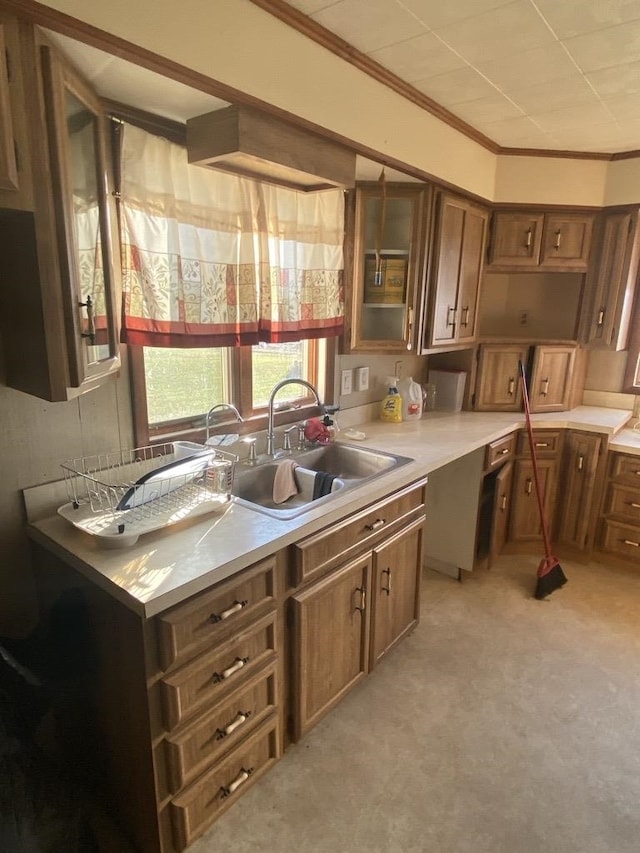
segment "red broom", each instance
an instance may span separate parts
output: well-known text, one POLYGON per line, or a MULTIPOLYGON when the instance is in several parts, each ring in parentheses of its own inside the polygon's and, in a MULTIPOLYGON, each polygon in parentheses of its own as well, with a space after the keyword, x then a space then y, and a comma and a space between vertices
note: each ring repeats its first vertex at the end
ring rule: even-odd
POLYGON ((544 543, 545 555, 538 567, 537 574, 537 582, 534 597, 540 601, 545 598, 555 590, 563 586, 568 581, 557 558, 552 554, 550 540, 546 522, 542 496, 540 487, 535 446, 532 427, 528 393, 524 365, 520 362, 520 370, 525 412, 525 416, 533 468, 534 481, 544 543))

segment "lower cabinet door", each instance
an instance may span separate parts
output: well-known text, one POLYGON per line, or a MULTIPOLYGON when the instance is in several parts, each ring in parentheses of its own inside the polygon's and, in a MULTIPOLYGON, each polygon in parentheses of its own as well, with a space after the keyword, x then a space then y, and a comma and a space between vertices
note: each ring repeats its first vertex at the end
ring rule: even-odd
MULTIPOLYGON (((509 539, 513 542, 535 540, 542 539, 542 531, 532 464, 529 460, 517 460, 512 495, 509 531, 509 539)), ((557 465, 556 460, 548 459, 538 459, 538 466, 539 479, 547 521, 550 528, 552 517, 552 513, 555 490, 556 469, 557 465)))
POLYGON ((294 645, 294 721, 294 740, 298 739, 315 725, 368 671, 368 622, 369 594, 372 557, 369 553, 351 561, 292 597, 294 645))
POLYGON ((419 519, 374 550, 372 596, 372 631, 370 649, 370 669, 398 641, 417 624, 419 617, 419 591, 424 519, 419 519))
POLYGON ((557 541, 582 550, 586 547, 590 527, 592 503, 602 437, 598 434, 569 431, 564 446, 561 482, 562 490, 558 503, 558 520, 557 541))
POLYGON ((507 539, 513 477, 513 462, 506 462, 496 476, 492 517, 492 522, 489 561, 489 566, 499 556, 507 539))

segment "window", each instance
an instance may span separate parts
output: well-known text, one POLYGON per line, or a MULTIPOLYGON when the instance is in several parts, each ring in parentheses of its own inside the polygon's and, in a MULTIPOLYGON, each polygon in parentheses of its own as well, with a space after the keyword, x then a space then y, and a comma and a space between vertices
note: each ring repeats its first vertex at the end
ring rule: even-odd
MULTIPOLYGON (((268 400, 272 387, 285 378, 304 378, 317 387, 323 400, 330 402, 327 392, 331 385, 326 376, 331 376, 333 343, 322 340, 307 340, 299 342, 278 344, 260 344, 251 347, 179 349, 175 348, 129 347, 133 389, 136 444, 141 445, 177 434, 196 440, 203 440, 204 418, 209 409, 217 403, 233 403, 248 422, 243 431, 255 431, 263 428, 268 400)), ((296 407, 284 420, 301 418, 298 407, 315 404, 306 387, 291 384, 278 393, 278 403, 292 402, 296 407)))

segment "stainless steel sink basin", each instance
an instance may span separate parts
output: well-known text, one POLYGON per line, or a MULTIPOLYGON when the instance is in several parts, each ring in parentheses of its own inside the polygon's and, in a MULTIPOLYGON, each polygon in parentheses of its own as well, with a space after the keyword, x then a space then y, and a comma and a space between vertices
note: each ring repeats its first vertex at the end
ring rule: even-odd
POLYGON ((232 492, 238 502, 266 514, 283 520, 290 519, 330 501, 345 489, 351 488, 411 461, 409 457, 399 456, 367 448, 339 443, 334 443, 298 452, 290 456, 297 464, 294 474, 299 493, 278 505, 273 500, 273 489, 276 470, 283 459, 270 460, 254 467, 237 466, 232 492), (321 472, 334 475, 331 492, 314 500, 313 494, 316 475, 321 472))

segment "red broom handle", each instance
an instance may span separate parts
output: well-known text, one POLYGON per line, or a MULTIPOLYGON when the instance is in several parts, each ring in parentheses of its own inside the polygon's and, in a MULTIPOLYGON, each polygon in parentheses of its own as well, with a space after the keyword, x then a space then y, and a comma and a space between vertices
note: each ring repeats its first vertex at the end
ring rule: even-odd
POLYGON ((549 560, 553 559, 549 535, 546 522, 542 496, 539 481, 539 477, 533 432, 531 421, 531 416, 526 378, 523 363, 519 362, 525 411, 525 417, 530 447, 536 495, 538 505, 543 537, 546 558, 549 560))

